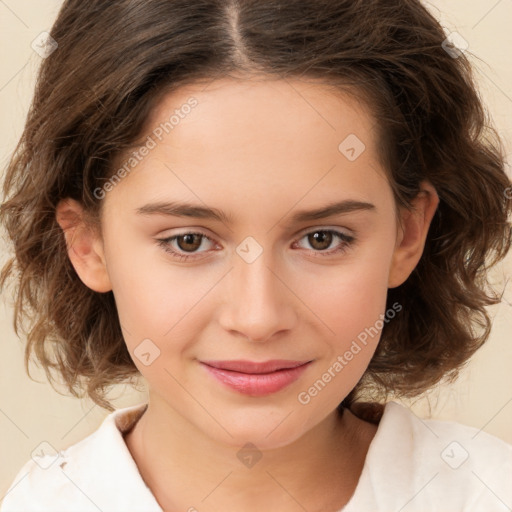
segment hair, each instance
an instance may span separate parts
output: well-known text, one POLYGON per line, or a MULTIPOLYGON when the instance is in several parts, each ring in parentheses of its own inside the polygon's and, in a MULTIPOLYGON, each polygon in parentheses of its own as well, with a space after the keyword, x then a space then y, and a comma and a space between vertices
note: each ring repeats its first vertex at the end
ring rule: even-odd
POLYGON ((503 145, 478 94, 468 52, 447 52, 445 31, 419 0, 157 0, 65 0, 50 33, 59 48, 42 62, 24 130, 9 162, 3 187, 5 198, 0 215, 15 252, 2 269, 0 287, 15 280, 13 325, 17 335, 26 334, 25 369, 33 351, 53 386, 52 371, 59 373, 72 396, 83 397, 83 390, 97 404, 110 411, 115 410, 105 396, 109 387, 140 375, 125 344, 112 292, 97 293, 82 283, 69 260, 64 234, 55 217, 57 202, 66 197, 81 202, 92 226, 101 226, 101 200, 92 193, 114 174, 116 158, 133 147, 153 109, 164 95, 185 85, 229 76, 313 79, 364 102, 377 121, 379 155, 398 207, 410 209, 424 179, 434 186, 440 199, 419 263, 403 285, 388 290, 387 306, 404 305, 399 314, 383 326, 379 344, 364 375, 338 408, 364 406, 363 395, 416 397, 444 379, 454 379, 462 367, 488 338, 492 324, 484 306, 500 303, 488 280, 487 270, 505 257, 511 245, 512 188, 506 173, 503 145))

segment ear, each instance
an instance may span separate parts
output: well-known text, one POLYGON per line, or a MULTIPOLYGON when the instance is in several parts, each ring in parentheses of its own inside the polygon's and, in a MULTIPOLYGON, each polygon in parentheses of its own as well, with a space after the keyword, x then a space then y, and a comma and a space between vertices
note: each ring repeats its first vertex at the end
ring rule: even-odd
POLYGON ((91 289, 98 292, 109 292, 112 288, 107 270, 104 253, 103 242, 99 233, 85 223, 84 210, 80 203, 70 198, 60 200, 56 208, 56 221, 63 230, 70 260, 82 282, 91 289))
POLYGON ((405 282, 419 262, 423 252, 429 228, 433 217, 439 203, 439 198, 435 189, 431 184, 425 181, 421 183, 421 190, 412 202, 413 210, 402 209, 400 213, 402 224, 398 226, 397 240, 394 251, 389 276, 388 287, 393 288, 399 286, 405 282))

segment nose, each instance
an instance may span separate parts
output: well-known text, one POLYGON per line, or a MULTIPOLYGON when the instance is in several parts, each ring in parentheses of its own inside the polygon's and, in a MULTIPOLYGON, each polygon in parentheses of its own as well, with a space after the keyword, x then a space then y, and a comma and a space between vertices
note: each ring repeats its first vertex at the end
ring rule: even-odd
POLYGON ((297 321, 297 316, 293 303, 297 301, 285 278, 266 256, 265 250, 254 262, 248 263, 242 259, 235 257, 234 267, 227 277, 224 291, 223 310, 220 316, 221 326, 232 334, 236 334, 255 342, 264 342, 276 336, 277 333, 291 329, 297 321))

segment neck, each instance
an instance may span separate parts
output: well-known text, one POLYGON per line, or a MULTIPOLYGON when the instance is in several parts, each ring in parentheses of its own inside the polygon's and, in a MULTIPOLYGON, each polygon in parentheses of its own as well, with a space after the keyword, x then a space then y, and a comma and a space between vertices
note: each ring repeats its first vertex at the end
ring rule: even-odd
POLYGON ((341 412, 336 410, 298 439, 288 445, 264 450, 246 448, 219 443, 187 421, 159 399, 153 399, 135 427, 127 434, 125 440, 143 478, 164 510, 206 510, 211 509, 255 511, 264 509, 285 511, 290 510, 339 510, 352 496, 360 476, 368 446, 377 428, 356 418, 347 408, 341 412))

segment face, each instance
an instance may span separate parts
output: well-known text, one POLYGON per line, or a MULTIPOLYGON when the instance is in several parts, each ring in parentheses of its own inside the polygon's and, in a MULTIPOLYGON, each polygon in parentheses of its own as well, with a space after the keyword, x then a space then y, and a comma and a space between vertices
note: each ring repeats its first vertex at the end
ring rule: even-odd
POLYGON ((239 447, 249 440, 261 448, 279 447, 295 441, 330 415, 363 375, 377 346, 386 313, 387 288, 402 283, 420 258, 430 214, 427 210, 426 227, 418 220, 405 235, 397 224, 394 199, 376 151, 375 121, 365 107, 347 96, 336 95, 322 85, 298 81, 249 81, 222 79, 205 86, 189 86, 166 96, 153 112, 143 138, 147 145, 129 172, 110 187, 103 200, 102 239, 95 241, 96 263, 74 263, 84 283, 98 291, 113 291, 127 347, 137 367, 148 383, 152 403, 168 409, 217 441, 239 447), (243 373, 270 372, 272 368, 238 368, 239 373, 206 365, 228 366, 214 362, 239 360, 259 363, 280 360, 276 367, 300 365, 294 370, 277 370, 266 376, 243 373), (322 214, 311 213, 341 203, 341 207, 322 214))

